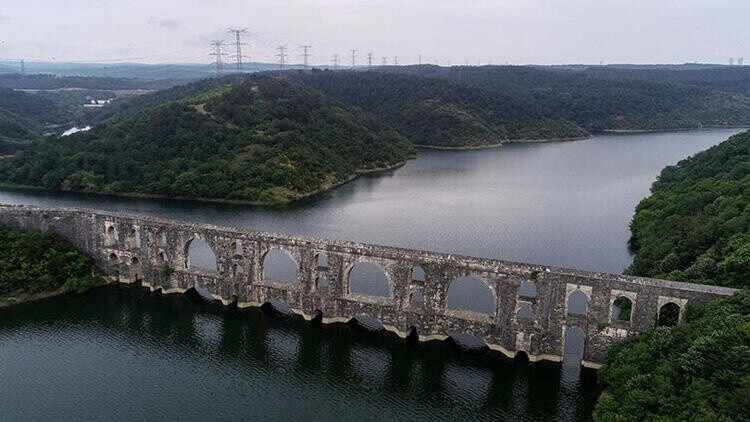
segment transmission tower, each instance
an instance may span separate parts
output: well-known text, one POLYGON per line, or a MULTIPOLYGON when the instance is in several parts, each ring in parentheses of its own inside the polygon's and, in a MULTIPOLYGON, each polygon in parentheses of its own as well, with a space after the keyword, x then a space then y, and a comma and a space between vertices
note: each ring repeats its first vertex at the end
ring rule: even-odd
POLYGON ((372 68, 372 53, 367 53, 368 68, 372 68))
POLYGON ((398 56, 394 56, 393 60, 394 66, 398 66, 398 56))
POLYGON ((22 60, 21 58, 20 63, 21 74, 25 74, 26 72, 25 63, 23 59, 22 60))
POLYGON ((306 69, 309 67, 309 63, 308 58, 311 56, 308 51, 311 47, 311 45, 303 45, 299 47, 303 50, 302 58, 303 57, 304 68, 306 69))
POLYGON ((209 54, 215 57, 215 61, 216 71, 217 74, 221 73, 223 69, 223 56, 227 56, 227 53, 222 52, 223 45, 224 41, 220 40, 218 41, 214 41, 210 43, 214 48, 214 52, 209 54))
POLYGON ((338 69, 339 61, 339 56, 338 54, 334 54, 333 59, 334 69, 336 70, 338 69))
POLYGON ((350 50, 351 54, 351 64, 352 68, 354 68, 356 65, 356 49, 352 49, 350 50))
POLYGON ((230 56, 236 59, 236 70, 240 73, 242 70, 242 61, 243 57, 242 50, 242 46, 245 45, 241 40, 241 35, 247 32, 247 28, 234 29, 236 28, 229 28, 228 33, 235 35, 235 42, 236 52, 234 56, 230 56))
POLYGON ((387 64, 387 57, 382 57, 382 66, 386 66, 387 64))
POLYGON ((421 65, 422 63, 422 55, 420 55, 422 54, 418 55, 418 64, 421 65))
POLYGON ((276 49, 280 52, 275 56, 279 57, 279 70, 283 70, 285 64, 285 60, 286 56, 285 53, 286 47, 284 46, 280 46, 276 49))

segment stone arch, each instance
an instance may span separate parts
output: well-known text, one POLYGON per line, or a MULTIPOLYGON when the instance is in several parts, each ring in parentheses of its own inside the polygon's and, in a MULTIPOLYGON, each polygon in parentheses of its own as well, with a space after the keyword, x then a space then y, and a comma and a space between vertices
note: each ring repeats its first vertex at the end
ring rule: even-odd
POLYGON ((629 298, 625 296, 617 296, 612 302, 610 318, 614 321, 624 321, 628 322, 631 321, 632 315, 633 301, 629 298))
POLYGON ((327 269, 329 265, 328 261, 328 257, 326 253, 322 252, 320 252, 315 255, 316 266, 319 268, 323 269, 327 269))
POLYGON ((114 225, 108 225, 105 229, 105 246, 110 247, 116 245, 117 241, 117 231, 114 225))
POLYGON ((419 265, 415 265, 411 270, 411 279, 412 281, 423 282, 426 280, 426 275, 424 269, 419 265))
POLYGON ((158 232, 156 236, 156 245, 159 247, 167 247, 168 244, 166 232, 158 232))
POLYGON ((119 264, 119 260, 117 254, 114 253, 110 253, 108 257, 108 261, 110 265, 115 265, 119 264))
POLYGON ((450 284, 446 294, 446 309, 464 310, 494 316, 496 312, 496 296, 493 289, 484 281, 475 275, 470 275, 455 278, 450 284))
POLYGON ((529 298, 537 298, 537 290, 536 283, 532 281, 527 279, 522 281, 519 286, 518 293, 518 297, 529 298))
POLYGON ((164 251, 159 251, 157 255, 158 260, 160 264, 166 264, 168 260, 167 257, 166 252, 164 251))
POLYGON ((571 327, 564 327, 563 346, 563 353, 564 361, 581 363, 580 362, 584 355, 585 351, 585 332, 579 327, 573 326, 571 327))
POLYGON ((349 293, 369 295, 372 296, 391 297, 391 289, 390 282, 384 270, 379 266, 373 263, 364 261, 361 261, 354 264, 348 272, 348 279, 349 293))
POLYGON ((140 248, 141 242, 140 237, 140 233, 137 227, 133 226, 126 230, 125 241, 125 249, 133 249, 140 248))
POLYGON ((263 255, 262 266, 262 272, 263 280, 286 283, 298 283, 298 273, 297 264, 289 252, 285 250, 277 248, 271 248, 263 255))
POLYGON ((130 260, 130 270, 132 281, 137 282, 142 281, 142 272, 140 260, 134 255, 130 260))
POLYGON ((657 326, 666 326, 668 327, 677 325, 679 323, 681 310, 680 306, 674 302, 667 302, 662 305, 659 309, 657 319, 657 326))
POLYGON ((196 236, 186 243, 185 252, 186 260, 185 267, 188 269, 198 269, 206 271, 217 271, 217 262, 215 253, 209 244, 204 240, 196 236))
POLYGON ((530 304, 526 303, 521 305, 518 309, 516 315, 516 319, 519 321, 523 320, 534 321, 535 317, 533 309, 530 304))
POLYGON ((588 296, 581 289, 576 289, 568 295, 566 308, 568 315, 586 315, 588 308, 588 296))

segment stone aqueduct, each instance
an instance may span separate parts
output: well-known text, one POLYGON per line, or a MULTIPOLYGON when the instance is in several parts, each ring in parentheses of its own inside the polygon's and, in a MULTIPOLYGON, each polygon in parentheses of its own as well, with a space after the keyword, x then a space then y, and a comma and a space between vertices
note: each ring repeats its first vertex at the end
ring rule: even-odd
POLYGON ((642 332, 655 325, 659 310, 665 305, 678 306, 680 316, 688 303, 703 303, 715 297, 733 294, 733 289, 611 274, 591 272, 341 241, 332 241, 230 228, 78 209, 52 209, 16 206, 0 206, 0 222, 15 227, 55 231, 93 258, 114 280, 139 283, 164 293, 182 292, 200 286, 225 304, 236 303, 239 307, 260 306, 269 301, 281 300, 307 319, 320 319, 324 322, 346 322, 355 316, 364 315, 376 318, 388 329, 403 337, 413 335, 424 341, 447 338, 458 333, 466 333, 483 339, 490 348, 512 356, 519 352, 526 352, 531 360, 562 361, 566 331, 579 326, 584 336, 583 365, 596 367, 604 360, 606 349, 612 342, 642 332), (447 294, 452 281, 463 276, 474 276, 486 284, 494 295, 494 311, 488 314, 447 307, 447 294), (350 288, 349 275, 353 267, 362 262, 374 264, 383 269, 391 292, 385 297, 354 293, 350 288), (263 259, 272 249, 285 250, 296 262, 298 280, 288 283, 264 278, 263 259), (210 246, 216 256, 216 269, 211 271, 195 269, 188 263, 188 249, 193 239, 201 239, 210 246), (613 307, 617 298, 626 297, 633 307, 628 319, 613 318, 613 307), (570 296, 583 292, 587 304, 584 312, 575 316, 569 309, 570 296), (522 284, 535 287, 535 294, 523 293, 522 284), (413 270, 419 266, 425 277, 413 278, 413 270), (320 253, 327 257, 326 265, 317 265, 320 253), (322 276, 329 280, 326 287, 317 282, 322 276), (522 317, 521 308, 529 314, 522 317))

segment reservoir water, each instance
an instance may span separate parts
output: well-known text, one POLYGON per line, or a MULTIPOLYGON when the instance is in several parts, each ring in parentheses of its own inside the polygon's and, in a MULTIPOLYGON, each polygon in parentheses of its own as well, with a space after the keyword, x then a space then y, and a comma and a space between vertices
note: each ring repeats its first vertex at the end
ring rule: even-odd
MULTIPOLYGON (((521 364, 484 355, 456 351, 445 344, 409 345, 386 336, 361 333, 346 326, 315 327, 297 320, 280 318, 257 310, 238 312, 176 296, 163 297, 122 286, 103 288, 78 297, 63 297, 0 310, 0 420, 46 419, 67 420, 257 419, 267 420, 588 420, 598 392, 594 374, 571 364, 521 364)), ((664 133, 598 136, 584 141, 542 144, 514 144, 486 150, 454 151, 420 151, 420 157, 393 171, 367 176, 293 206, 267 208, 184 201, 145 200, 27 190, 1 189, 0 203, 94 208, 282 232, 618 273, 629 264, 628 225, 636 203, 645 196, 659 171, 740 131, 719 129, 664 133)))

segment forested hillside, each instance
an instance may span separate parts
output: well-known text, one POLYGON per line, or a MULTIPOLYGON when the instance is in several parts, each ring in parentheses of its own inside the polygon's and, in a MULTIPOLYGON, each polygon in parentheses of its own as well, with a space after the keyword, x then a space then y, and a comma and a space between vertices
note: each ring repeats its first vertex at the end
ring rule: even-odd
MULTIPOLYGON (((534 109, 539 109, 553 116, 571 121, 590 131, 615 130, 650 130, 699 127, 705 126, 750 125, 750 97, 744 94, 722 92, 702 87, 663 81, 653 81, 624 78, 599 78, 585 72, 560 69, 541 69, 533 67, 511 66, 453 67, 421 66, 406 66, 385 68, 390 72, 405 73, 443 79, 480 89, 491 95, 509 97, 534 109)), ((677 78, 681 71, 670 71, 670 77, 677 78)))
POLYGON ((413 157, 415 152, 407 139, 369 116, 345 106, 300 83, 264 75, 250 77, 205 81, 135 99, 139 106, 123 110, 88 132, 64 138, 41 141, 32 148, 0 163, 0 179, 8 183, 74 191, 158 195, 270 203, 286 202, 349 179, 361 171, 389 167, 413 157))
POLYGON ((483 91, 448 81, 424 77, 372 71, 358 72, 315 71, 311 72, 297 72, 292 76, 344 103, 358 107, 371 113, 418 145, 448 147, 458 147, 492 145, 508 140, 577 138, 589 135, 584 129, 542 108, 530 106, 512 96, 489 94, 483 91))
POLYGON ((55 234, 32 230, 28 231, 15 229, 0 225, 0 304, 19 302, 39 294, 57 291, 82 291, 105 282, 101 273, 94 265, 93 260, 74 248, 71 244, 55 234))
POLYGON ((633 263, 627 271, 631 274, 737 287, 750 287, 750 180, 750 131, 733 136, 724 142, 664 170, 652 187, 652 194, 638 205, 631 226, 632 236, 630 244, 635 255, 633 263))
POLYGON ((604 66, 605 67, 590 67, 584 70, 589 75, 597 78, 618 79, 632 79, 657 82, 676 83, 696 86, 720 91, 750 94, 750 66, 722 66, 709 68, 697 69, 645 68, 635 69, 604 66))

